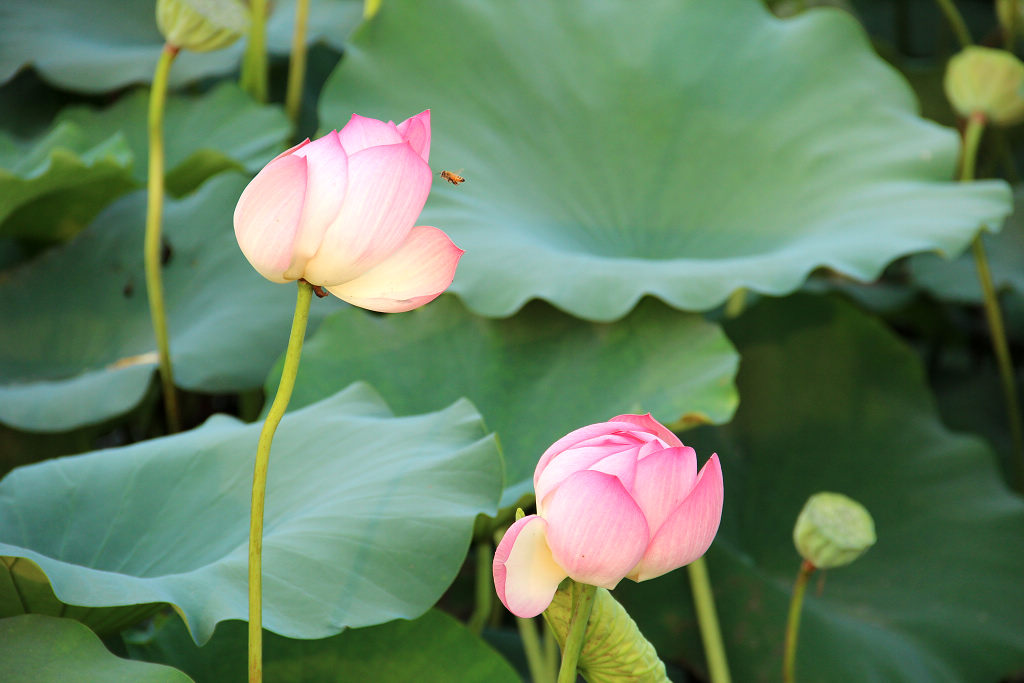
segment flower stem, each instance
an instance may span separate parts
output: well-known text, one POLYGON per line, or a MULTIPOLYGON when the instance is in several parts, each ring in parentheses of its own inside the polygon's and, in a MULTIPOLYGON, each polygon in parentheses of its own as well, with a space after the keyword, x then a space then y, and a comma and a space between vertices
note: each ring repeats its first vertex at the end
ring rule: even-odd
POLYGON ((939 7, 945 16, 958 40, 962 48, 972 45, 973 43, 969 30, 962 16, 954 4, 953 0, 936 0, 939 7))
MULTIPOLYGON (((1004 325, 982 238, 984 230, 980 230, 972 242, 972 249, 979 280, 983 293, 984 306, 992 344, 1000 374, 1012 440, 1015 464, 1017 489, 1024 492, 1024 435, 1015 377, 1004 325)), ((974 180, 977 152, 985 126, 985 116, 977 111, 969 117, 964 133, 963 152, 959 177, 963 181, 974 180)))
POLYGON ((785 639, 783 670, 783 683, 793 683, 795 659, 800 621, 803 601, 809 579, 815 570, 815 566, 807 560, 803 560, 797 575, 792 596, 788 615, 785 639))
POLYGON ((266 36, 267 0, 249 0, 250 16, 250 24, 245 51, 241 68, 240 86, 259 102, 266 102, 268 89, 268 60, 266 50, 266 36))
POLYGON ((148 116, 148 136, 149 140, 148 165, 147 206, 144 245, 144 265, 150 313, 158 350, 159 370, 162 385, 167 426, 168 431, 177 432, 180 428, 180 416, 170 356, 166 315, 161 275, 161 229, 164 187, 164 154, 163 121, 170 67, 179 50, 173 45, 165 44, 157 64, 151 89, 148 116))
POLYGON ((561 663, 556 683, 574 683, 577 677, 577 665, 580 653, 584 644, 587 625, 594 605, 596 587, 588 584, 573 582, 572 609, 569 628, 563 650, 561 663))
POLYGON ((265 495, 271 445, 274 434, 287 408, 296 378, 303 342, 308 321, 313 286, 301 279, 298 284, 298 296, 279 386, 260 433, 254 470, 251 508, 249 550, 249 682, 256 683, 262 682, 262 539, 265 495))
POLYGON ((301 105, 301 99, 305 77, 307 52, 306 38, 309 10, 309 0, 297 0, 296 7, 295 21, 285 103, 286 112, 293 125, 297 126, 301 105))
POLYGON ((486 539, 479 539, 476 544, 475 606, 467 622, 467 627, 474 633, 478 635, 482 632, 484 626, 489 620, 493 607, 492 597, 495 593, 492 581, 492 565, 493 547, 486 539))
POLYGON ((537 683, 551 683, 554 669, 548 666, 537 630, 536 622, 532 619, 526 619, 516 616, 516 621, 532 682, 537 683))
POLYGON ((1016 38, 1019 3, 1019 0, 1009 0, 1009 20, 1008 24, 1004 29, 1004 47, 1007 52, 1014 53, 1016 38))
POLYGON ((713 594, 705 561, 702 556, 687 566, 695 606, 709 671, 710 681, 714 683, 729 683, 731 679, 724 646, 717 617, 713 594))

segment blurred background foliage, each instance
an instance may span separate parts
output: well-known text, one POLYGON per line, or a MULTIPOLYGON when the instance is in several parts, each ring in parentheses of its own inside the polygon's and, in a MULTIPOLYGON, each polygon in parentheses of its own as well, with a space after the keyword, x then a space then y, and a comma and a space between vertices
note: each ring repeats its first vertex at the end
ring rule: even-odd
MULTIPOLYGON (((270 103, 257 103, 236 85, 242 44, 210 54, 185 54, 173 67, 165 125, 167 168, 163 268, 173 357, 187 431, 169 436, 163 423, 142 270, 148 84, 162 44, 149 2, 7 0, 0 5, 0 470, 0 667, 3 681, 43 666, 34 642, 60 642, 70 656, 50 662, 56 674, 96 670, 95 680, 224 681, 244 670, 244 533, 255 420, 276 383, 295 294, 253 273, 232 239, 231 212, 245 182, 290 142, 343 126, 352 112, 396 121, 432 109, 432 168, 462 171, 465 185, 436 184, 421 222, 444 228, 466 252, 450 294, 415 312, 385 318, 329 299, 316 302, 293 403, 274 453, 268 509, 267 606, 267 677, 295 681, 515 680, 526 675, 518 631, 499 605, 481 620, 474 579, 513 503, 528 504, 533 465, 546 446, 571 429, 625 412, 651 412, 706 457, 719 453, 727 485, 723 527, 707 558, 735 680, 778 680, 786 609, 799 559, 789 538, 797 512, 815 490, 838 490, 864 503, 877 522, 878 544, 852 567, 824 574, 808 595, 797 678, 810 681, 1024 681, 1024 502, 1012 486, 1016 463, 969 244, 982 226, 1020 383, 1024 378, 1024 215, 1018 209, 1024 146, 1021 128, 991 129, 981 142, 978 183, 955 183, 959 124, 941 89, 945 65, 960 45, 932 0, 817 2, 572 0, 563 3, 387 0, 370 20, 355 0, 312 0, 309 66, 297 125, 282 113, 294 1, 275 2, 269 24, 270 103)), ((615 591, 657 647, 674 681, 706 680, 707 673, 685 571, 615 591)), ((959 0, 957 5, 977 43, 1002 44, 992 2, 959 0)))

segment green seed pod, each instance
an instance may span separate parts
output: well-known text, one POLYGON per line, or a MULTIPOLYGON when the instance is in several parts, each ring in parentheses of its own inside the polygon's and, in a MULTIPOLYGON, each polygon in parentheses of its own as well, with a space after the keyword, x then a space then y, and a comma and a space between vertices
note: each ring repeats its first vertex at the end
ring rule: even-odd
POLYGON ((799 514, 793 533, 794 543, 802 557, 820 570, 847 565, 856 559, 875 543, 876 537, 873 519, 862 505, 842 494, 822 491, 810 497, 799 514))
POLYGON ((157 24, 167 43, 176 47, 197 52, 204 52, 218 50, 229 46, 248 30, 249 14, 247 5, 239 0, 157 0, 156 11, 157 24))
POLYGON ((946 95, 956 111, 964 118, 980 112, 991 122, 1000 125, 1011 125, 1024 119, 1024 64, 1015 56, 1003 50, 972 46, 964 49, 950 60, 945 74, 944 85, 946 95))
MULTIPOLYGON (((665 667, 651 643, 645 639, 622 605, 605 588, 597 588, 594 598, 594 605, 586 630, 586 636, 577 666, 589 683, 670 683, 665 667)), ((564 646, 568 634, 571 615, 572 591, 572 580, 566 578, 556 592, 552 602, 543 614, 560 647, 564 646)))

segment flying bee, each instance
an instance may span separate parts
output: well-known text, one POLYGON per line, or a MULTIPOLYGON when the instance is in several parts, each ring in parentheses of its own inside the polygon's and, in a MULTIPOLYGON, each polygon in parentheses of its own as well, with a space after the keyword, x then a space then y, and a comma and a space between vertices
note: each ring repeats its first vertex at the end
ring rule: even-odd
POLYGON ((439 175, 445 180, 454 185, 458 185, 462 183, 466 180, 463 176, 458 173, 450 171, 442 170, 439 175))

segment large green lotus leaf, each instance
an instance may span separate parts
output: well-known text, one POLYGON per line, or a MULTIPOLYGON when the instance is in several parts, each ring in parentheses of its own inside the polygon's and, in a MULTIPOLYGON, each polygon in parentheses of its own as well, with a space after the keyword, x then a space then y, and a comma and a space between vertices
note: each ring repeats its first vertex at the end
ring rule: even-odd
POLYGON ((122 659, 111 654, 95 634, 77 621, 40 615, 24 615, 0 620, 0 679, 8 683, 63 683, 69 681, 103 681, 107 683, 188 683, 193 680, 180 671, 163 665, 122 659))
MULTIPOLYGON (((800 560, 792 541, 792 526, 808 495, 823 490, 843 492, 865 505, 876 521, 878 543, 853 564, 816 576, 807 592, 797 662, 797 680, 861 683, 868 681, 994 681, 1024 663, 1024 543, 1024 502, 1008 490, 997 470, 992 451, 977 437, 951 432, 941 423, 917 356, 874 319, 837 300, 800 296, 781 301, 764 301, 725 327, 744 358, 737 382, 743 399, 734 421, 724 428, 699 428, 688 440, 703 456, 717 450, 723 465, 726 496, 722 527, 708 557, 722 628, 736 681, 779 681, 787 606, 800 560)), ((643 584, 622 583, 617 591, 663 655, 700 661, 700 638, 689 608, 686 572, 643 584)))
MULTIPOLYGON (((142 262, 145 192, 136 192, 115 202, 71 242, 51 250, 32 262, 6 272, 0 286, 0 421, 19 429, 50 432, 68 430, 125 413, 141 400, 155 368, 155 345, 148 308, 142 262)), ((170 249, 163 276, 176 383, 186 389, 209 392, 226 392, 258 387, 286 345, 295 302, 295 288, 273 284, 259 276, 240 253, 234 238, 230 216, 247 179, 232 173, 215 176, 188 198, 166 202, 164 234, 170 249)), ((314 325, 327 312, 340 306, 329 299, 313 304, 314 325)))
MULTIPOLYGON (((179 195, 191 191, 209 176, 226 168, 235 168, 255 173, 279 152, 290 131, 288 119, 278 107, 258 104, 233 83, 225 83, 199 96, 172 95, 168 98, 164 125, 166 182, 170 191, 179 195)), ((147 181, 148 148, 147 115, 149 97, 147 89, 140 89, 122 98, 104 111, 81 107, 63 112, 58 120, 72 121, 100 137, 122 132, 136 158, 133 177, 142 186, 147 181)))
POLYGON ((78 232, 112 199, 128 190, 132 185, 131 171, 134 155, 125 138, 116 130, 94 131, 85 126, 66 121, 56 125, 36 140, 19 141, 0 132, 0 237, 17 237, 43 242, 65 239, 78 232))
MULTIPOLYGON (((347 682, 402 683, 413 681, 420 683, 519 683, 520 678, 506 660, 454 618, 435 608, 413 621, 398 620, 372 627, 350 630, 331 638, 314 641, 301 641, 268 634, 264 636, 264 670, 266 680, 299 683, 347 682)), ((220 625, 209 643, 201 648, 195 646, 179 619, 173 617, 158 625, 155 633, 129 637, 129 651, 138 659, 169 664, 185 671, 199 683, 219 683, 236 679, 246 668, 247 636, 245 624, 233 621, 220 625)))
MULTIPOLYGON (((940 298, 960 302, 981 303, 983 296, 972 251, 951 261, 932 254, 924 254, 913 257, 910 261, 913 277, 916 283, 940 298)), ((995 287, 999 290, 1010 289, 1019 296, 1024 296, 1024 208, 1024 187, 1016 187, 1014 194, 1014 204, 1017 208, 1007 221, 1002 231, 996 234, 984 232, 982 238, 995 287)))
POLYGON ((599 321, 619 318, 647 293, 682 309, 703 310, 715 307, 741 286, 770 294, 790 293, 816 268, 823 265, 860 280, 871 280, 895 257, 922 250, 961 251, 982 221, 997 226, 1009 211, 1009 192, 1001 181, 962 185, 950 182, 959 148, 955 132, 916 117, 917 105, 906 82, 874 54, 857 22, 840 11, 818 10, 781 22, 754 0, 661 0, 638 7, 627 0, 485 3, 468 0, 394 0, 354 34, 344 60, 324 88, 320 121, 328 129, 346 122, 351 111, 392 120, 432 107, 434 168, 464 169, 467 183, 436 193, 421 221, 445 229, 466 252, 452 287, 479 314, 506 317, 531 298, 542 298, 578 316, 599 321))
MULTIPOLYGON (((320 638, 354 627, 419 616, 438 600, 462 564, 477 513, 495 514, 502 483, 502 466, 493 437, 486 436, 481 417, 466 400, 431 414, 396 418, 373 390, 362 383, 285 417, 274 440, 267 494, 264 540, 264 626, 287 637, 320 638)), ((177 435, 19 468, 0 481, 0 555, 39 566, 61 603, 95 609, 95 618, 114 623, 106 612, 121 605, 138 612, 140 605, 169 602, 184 616, 197 643, 206 642, 218 621, 246 618, 248 525, 252 467, 260 426, 217 415, 199 428, 177 435)), ((22 604, 23 596, 41 595, 36 579, 15 567, 0 575, 0 604, 10 611, 52 612, 58 603, 22 604)), ((90 624, 93 611, 77 615, 90 624)))
MULTIPOLYGON (((151 81, 164 41, 156 26, 154 2, 123 2, 119 0, 5 0, 0 6, 0 26, 4 26, 4 39, 0 44, 0 84, 30 63, 47 80, 65 89, 91 93, 106 92, 134 83, 151 81)), ((307 39, 308 43, 325 42, 339 48, 360 17, 362 3, 357 0, 319 0, 311 3, 307 39)), ((243 39, 225 50, 203 53, 182 52, 175 61, 169 77, 172 87, 190 82, 202 77, 229 72, 237 68, 244 46, 243 39)), ((296 0, 281 0, 272 4, 274 8, 267 25, 267 47, 272 52, 286 55, 290 50, 296 0)))
MULTIPOLYGON (((318 332, 306 343, 291 404, 298 407, 332 394, 339 387, 362 378, 377 387, 400 415, 437 409, 464 395, 472 400, 501 441, 506 459, 505 506, 532 489, 532 474, 540 455, 550 444, 573 429, 627 412, 649 412, 666 423, 722 422, 730 418, 738 401, 733 381, 739 358, 719 328, 697 315, 677 312, 654 300, 645 301, 632 315, 614 325, 585 323, 536 301, 510 320, 488 320, 472 315, 453 297, 446 296, 418 310, 395 316, 377 316, 355 308, 344 309, 326 319, 318 332)), ((267 381, 271 392, 276 385, 279 369, 267 381)))

